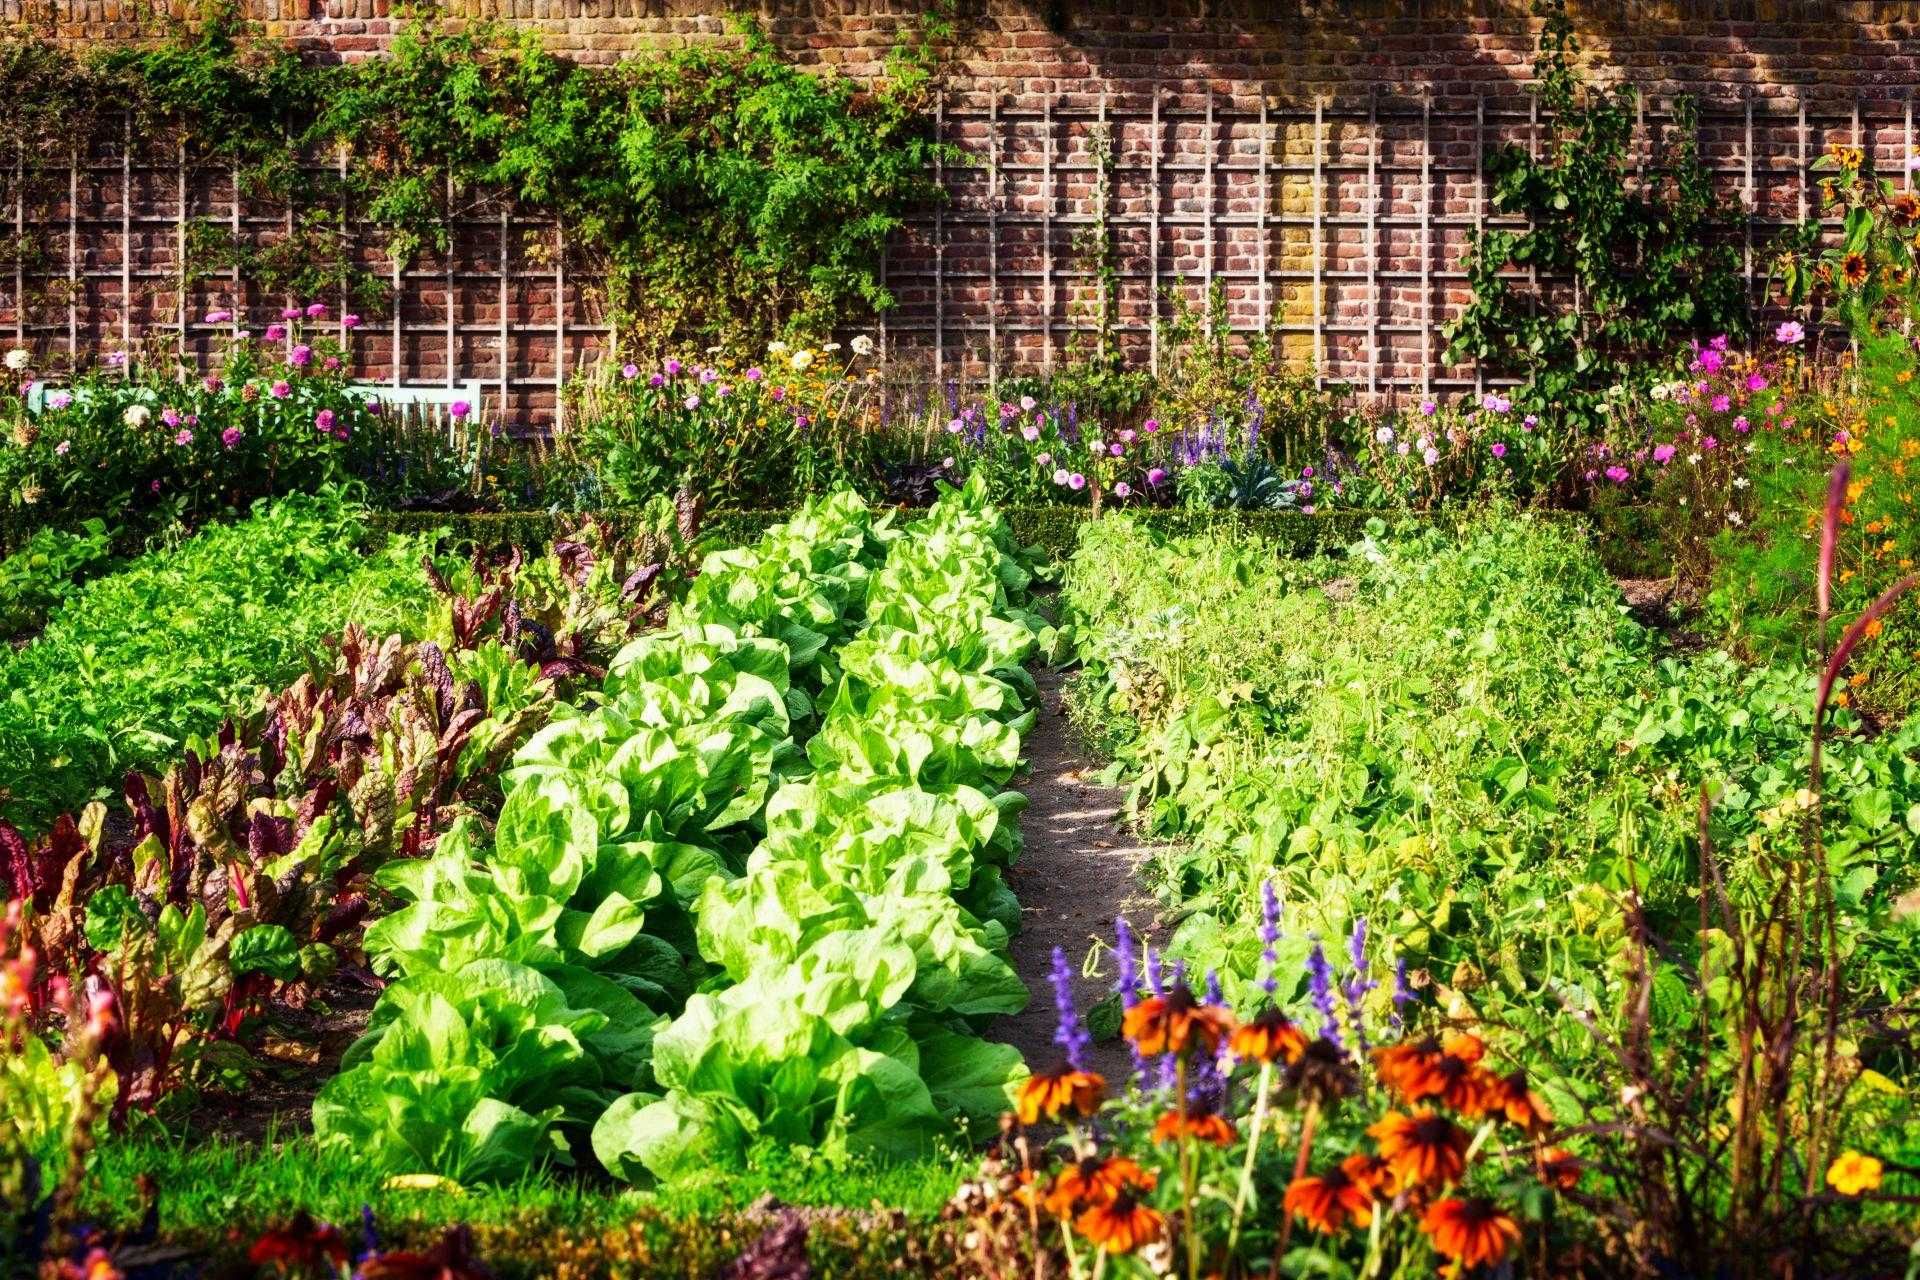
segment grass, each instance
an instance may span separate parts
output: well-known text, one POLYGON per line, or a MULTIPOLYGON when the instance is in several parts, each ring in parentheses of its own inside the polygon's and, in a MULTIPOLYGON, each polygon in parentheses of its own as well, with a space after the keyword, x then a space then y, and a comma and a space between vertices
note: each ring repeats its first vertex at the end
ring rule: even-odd
POLYGON ((746 1167, 649 1191, 619 1187, 600 1179, 533 1174, 512 1184, 464 1187, 444 1182, 415 1189, 395 1186, 353 1152, 322 1149, 305 1136, 249 1142, 126 1135, 104 1143, 96 1152, 82 1216, 113 1229, 135 1226, 145 1209, 144 1185, 157 1191, 162 1238, 211 1240, 234 1230, 246 1235, 283 1221, 302 1208, 324 1221, 356 1222, 365 1206, 384 1224, 432 1228, 456 1222, 534 1228, 544 1223, 582 1232, 618 1228, 639 1214, 670 1219, 725 1219, 767 1198, 797 1206, 887 1207, 915 1219, 931 1219, 947 1201, 967 1171, 961 1155, 948 1151, 913 1163, 833 1169, 805 1164, 771 1150, 753 1153, 746 1167))

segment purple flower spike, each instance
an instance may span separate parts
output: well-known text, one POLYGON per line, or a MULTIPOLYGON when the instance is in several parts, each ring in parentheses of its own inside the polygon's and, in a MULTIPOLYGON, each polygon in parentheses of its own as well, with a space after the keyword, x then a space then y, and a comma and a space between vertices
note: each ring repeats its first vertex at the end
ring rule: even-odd
POLYGON ((1225 1004, 1220 980, 1216 970, 1210 969, 1205 974, 1205 997, 1207 1002, 1214 1005, 1220 1005, 1225 1004))
POLYGON ((1067 1062, 1074 1070, 1088 1070, 1087 1053, 1091 1046, 1091 1037, 1082 1024, 1074 1004, 1071 971, 1067 955, 1063 947, 1055 946, 1052 953, 1051 979, 1054 990, 1058 1021, 1054 1040, 1061 1047, 1067 1062))
POLYGON ((1121 998, 1123 1009, 1129 1009, 1139 1002, 1140 978, 1137 967, 1135 936, 1125 917, 1116 917, 1114 924, 1117 976, 1115 988, 1121 998))
POLYGON ((1149 947, 1146 954, 1146 974, 1148 989, 1155 996, 1165 995, 1161 955, 1156 949, 1149 947))
POLYGON ((1263 944, 1262 957, 1263 967, 1262 988, 1270 998, 1276 993, 1278 986, 1276 972, 1278 957, 1276 945, 1280 935, 1279 921, 1280 913, 1280 902, 1271 881, 1263 882, 1263 915, 1259 935, 1263 944))
POLYGON ((1321 945, 1316 941, 1308 958, 1307 965, 1312 1003, 1323 1017, 1322 1036, 1336 1046, 1343 1046, 1333 988, 1333 975, 1321 945))
POLYGON ((1403 1012, 1416 1003, 1418 998, 1408 982, 1408 967, 1404 957, 1397 957, 1393 968, 1395 976, 1392 997, 1394 1008, 1393 1020, 1396 1031, 1401 1026, 1403 1012))
POLYGON ((1364 916, 1355 920, 1348 944, 1348 950, 1353 969, 1352 975, 1344 986, 1350 1017, 1362 1052, 1368 1047, 1362 1015, 1362 1002, 1365 995, 1379 985, 1370 978, 1366 955, 1368 925, 1364 916))

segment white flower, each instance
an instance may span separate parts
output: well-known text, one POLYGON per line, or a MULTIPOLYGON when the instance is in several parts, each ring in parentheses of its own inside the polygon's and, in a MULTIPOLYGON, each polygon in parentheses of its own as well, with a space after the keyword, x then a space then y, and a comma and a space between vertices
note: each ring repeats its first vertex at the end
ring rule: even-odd
POLYGON ((1726 515, 1727 522, 1735 526, 1740 526, 1743 522, 1741 517, 1737 511, 1729 510, 1726 515))
POLYGON ((1671 384, 1659 383, 1650 388, 1651 398, 1657 401, 1664 401, 1670 398, 1672 391, 1671 384))
POLYGON ((788 344, 783 341, 775 341, 770 343, 767 349, 769 354, 777 356, 785 354, 790 349, 788 344))
POLYGON ((1391 444, 1396 437, 1392 427, 1383 425, 1376 431, 1375 437, 1379 444, 1391 444))
POLYGON ((132 404, 123 412, 123 424, 130 428, 137 429, 144 427, 151 417, 151 411, 145 404, 132 404))
POLYGON ((851 349, 855 355, 862 357, 870 356, 875 351, 875 344, 869 336, 862 334, 853 338, 851 342, 851 349))
POLYGON ((799 373, 804 372, 812 363, 814 359, 813 353, 805 348, 792 353, 790 360, 790 365, 794 372, 799 373))
POLYGON ((1690 464, 1696 465, 1702 461, 1702 455, 1698 452, 1693 452, 1687 456, 1686 461, 1690 464))
POLYGON ((835 342, 822 343, 821 350, 828 353, 840 351, 841 345, 835 342))
POLYGON ((14 348, 7 351, 4 360, 6 369, 13 372, 20 372, 26 369, 30 360, 30 353, 25 348, 14 348))
POLYGON ((1736 489, 1744 489, 1748 487, 1750 482, 1745 477, 1735 477, 1732 481, 1732 486, 1736 489))

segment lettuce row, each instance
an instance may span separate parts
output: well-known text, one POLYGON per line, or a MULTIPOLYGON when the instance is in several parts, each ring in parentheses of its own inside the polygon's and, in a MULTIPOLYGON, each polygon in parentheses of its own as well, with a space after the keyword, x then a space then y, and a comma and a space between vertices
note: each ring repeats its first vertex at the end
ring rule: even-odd
POLYGON ((325 1142, 351 1144, 387 1167, 473 1179, 511 1177, 543 1158, 569 1159, 569 1144, 623 1091, 649 1084, 653 1028, 682 1007, 703 973, 690 911, 709 876, 738 874, 760 833, 760 809, 778 780, 808 767, 792 731, 811 722, 815 696, 832 677, 831 650, 854 633, 867 579, 900 534, 849 494, 817 501, 752 546, 714 554, 663 630, 630 643, 612 660, 597 706, 556 719, 521 748, 503 779, 505 799, 491 838, 473 821, 454 824, 429 859, 392 864, 378 878, 406 904, 368 929, 364 945, 378 968, 398 978, 384 993, 368 1029, 314 1102, 315 1133, 325 1142))
POLYGON ((492 841, 472 822, 448 832, 432 859, 392 866, 382 880, 406 904, 367 931, 367 952, 397 979, 314 1108, 321 1139, 351 1143, 397 1170, 429 1169, 465 1178, 508 1177, 545 1158, 564 1160, 591 1124, 596 1153, 618 1175, 668 1174, 766 1136, 824 1152, 916 1150, 954 1119, 998 1113, 1019 1057, 968 1034, 979 1019, 1022 1007, 1027 995, 1002 954, 1018 912, 998 873, 1018 852, 1018 793, 1000 791, 1016 767, 1030 687, 1021 668, 1033 630, 1015 606, 1026 585, 1002 530, 973 493, 950 496, 906 538, 847 494, 817 502, 754 546, 713 555, 664 630, 632 643, 614 659, 597 706, 549 725, 516 754, 492 841))
POLYGON ((1037 622, 1016 608, 1027 584, 1001 526, 973 490, 949 494, 895 546, 867 586, 864 629, 835 655, 841 672, 807 753, 814 774, 787 780, 767 803, 764 834, 739 877, 709 879, 696 907, 699 952, 735 985, 709 983, 655 1039, 653 1070, 661 1091, 639 1090, 614 1103, 594 1128, 594 1150, 616 1175, 670 1177, 734 1159, 758 1140, 826 1155, 910 1155, 957 1122, 991 1123, 1007 1105, 1007 1089, 1025 1070, 1017 1051, 970 1034, 985 1019, 1024 1008, 1029 995, 1003 954, 1019 911, 1000 874, 1019 852, 1020 793, 1002 790, 1017 767, 1033 687, 1021 665, 1033 647, 1037 622))

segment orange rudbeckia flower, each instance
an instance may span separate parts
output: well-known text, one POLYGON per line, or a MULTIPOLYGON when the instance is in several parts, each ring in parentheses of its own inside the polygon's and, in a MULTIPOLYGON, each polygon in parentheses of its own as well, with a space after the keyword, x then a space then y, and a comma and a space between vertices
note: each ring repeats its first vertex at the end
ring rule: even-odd
POLYGON ((1053 1071, 1030 1076, 1020 1085, 1015 1102, 1016 1115, 1022 1124, 1035 1124, 1042 1118, 1053 1120, 1068 1111, 1081 1116, 1091 1115, 1097 1110, 1104 1095, 1105 1081, 1098 1073, 1079 1070, 1063 1065, 1053 1071))
POLYGON ((1438 1187, 1458 1180, 1464 1170, 1464 1155, 1469 1143, 1469 1135, 1444 1115, 1424 1108, 1408 1114, 1392 1111, 1368 1129, 1369 1135, 1375 1138, 1381 1154, 1405 1186, 1438 1187))
POLYGON ((1411 1083, 1420 1081, 1445 1052, 1437 1038, 1428 1036, 1378 1048, 1373 1051, 1376 1074, 1387 1087, 1405 1096, 1411 1083))
POLYGON ((1283 1208, 1306 1222, 1316 1230, 1326 1234, 1336 1234, 1349 1225, 1366 1225, 1371 1221, 1373 1210, 1371 1197, 1367 1189, 1352 1179, 1341 1166, 1319 1174, 1294 1179, 1283 1195, 1283 1208))
POLYGON ((1506 1075, 1491 1075, 1486 1082, 1487 1100, 1485 1110, 1490 1114, 1503 1114, 1507 1120, 1531 1134, 1541 1133, 1553 1125, 1553 1117, 1545 1103, 1531 1090, 1524 1070, 1516 1070, 1506 1075))
POLYGON ((1308 1041, 1301 1029, 1276 1007, 1270 1006, 1252 1020, 1241 1024, 1232 1033, 1228 1040, 1230 1052, 1241 1060, 1269 1063, 1280 1060, 1290 1063, 1297 1061, 1305 1051, 1308 1041))
POLYGON ((1111 1201, 1090 1207, 1075 1220, 1075 1226, 1080 1234, 1109 1254, 1125 1254, 1163 1238, 1166 1222, 1164 1215, 1140 1202, 1131 1191, 1123 1191, 1111 1201))
POLYGON ((1216 1113, 1189 1109, 1184 1115, 1177 1109, 1166 1112, 1157 1120, 1153 1132, 1154 1142, 1177 1141, 1183 1134, 1223 1147, 1231 1145, 1236 1137, 1236 1131, 1230 1121, 1216 1113))
POLYGON ((1468 1268, 1495 1264, 1503 1259, 1521 1234, 1517 1222, 1489 1201, 1479 1198, 1466 1199, 1450 1198, 1435 1203, 1423 1216, 1420 1226, 1431 1238, 1437 1252, 1468 1268))
POLYGON ((1090 1206, 1109 1203, 1128 1190, 1149 1191, 1156 1185, 1157 1175, 1128 1158, 1089 1156, 1066 1166, 1055 1178, 1046 1193, 1043 1203, 1048 1212, 1060 1217, 1070 1217, 1090 1206))
POLYGON ((1126 1012, 1123 1021, 1123 1033, 1142 1054, 1149 1057, 1168 1052, 1182 1054, 1194 1047, 1211 1054, 1232 1031, 1232 1020, 1225 1010, 1198 1001, 1187 987, 1179 984, 1166 994, 1141 1001, 1126 1012))

